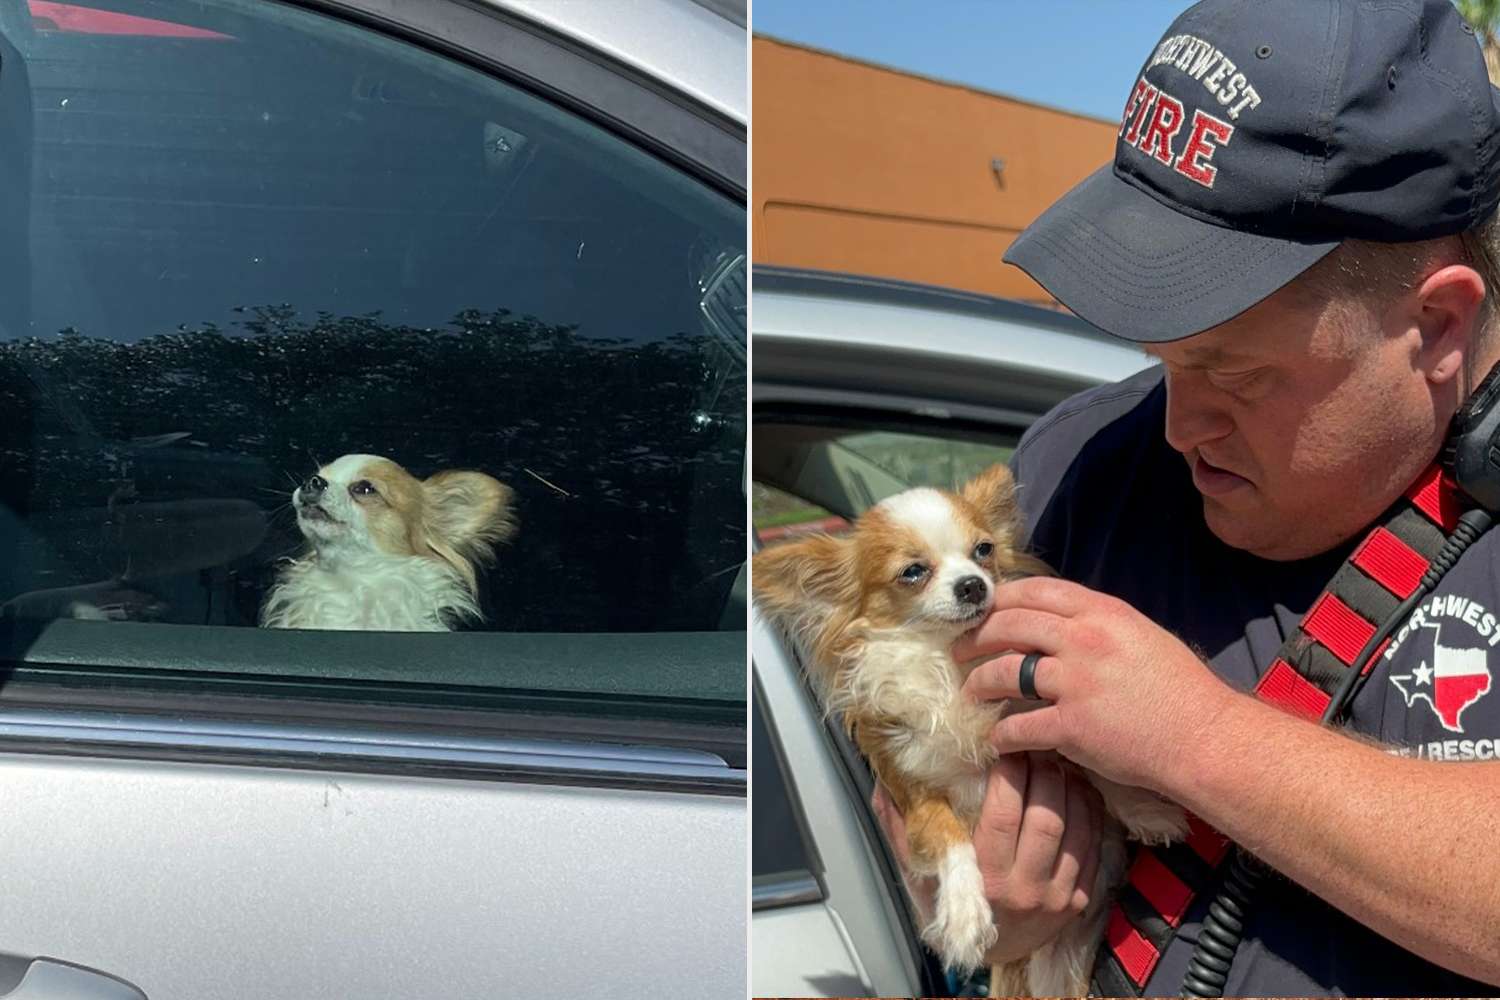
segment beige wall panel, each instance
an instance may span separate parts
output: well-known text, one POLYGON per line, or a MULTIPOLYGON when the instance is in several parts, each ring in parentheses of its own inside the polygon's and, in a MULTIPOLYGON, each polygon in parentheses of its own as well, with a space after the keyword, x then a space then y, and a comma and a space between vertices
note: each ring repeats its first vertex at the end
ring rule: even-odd
POLYGON ((1046 298, 1038 287, 999 259, 1006 246, 1039 212, 1112 155, 1116 124, 858 62, 758 36, 753 43, 753 134, 754 255, 757 262, 847 270, 1025 298, 1046 298), (991 165, 997 157, 1005 162, 998 175, 991 165))

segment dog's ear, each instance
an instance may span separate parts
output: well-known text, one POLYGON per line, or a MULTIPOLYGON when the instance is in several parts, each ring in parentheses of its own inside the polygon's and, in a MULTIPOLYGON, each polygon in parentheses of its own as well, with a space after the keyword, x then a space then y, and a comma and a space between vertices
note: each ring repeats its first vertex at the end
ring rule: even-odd
POLYGON ((979 474, 963 486, 960 492, 963 499, 977 509, 992 533, 997 547, 996 565, 1000 578, 1015 578, 1023 576, 1052 575, 1052 570, 1043 561, 1019 549, 1022 527, 1022 518, 1016 498, 1016 488, 1011 472, 1004 464, 995 464, 979 474))
POLYGON ((513 506, 514 493, 508 486, 485 474, 471 471, 446 471, 437 473, 422 482, 424 498, 424 525, 429 546, 461 574, 472 592, 476 587, 475 566, 493 561, 495 545, 513 538, 517 530, 517 521, 513 506))
POLYGON ((959 494, 979 511, 995 538, 995 565, 1002 580, 1026 576, 1052 576, 1052 567, 1019 547, 1022 534, 1022 509, 1016 501, 1016 483, 1009 469, 997 463, 964 484, 959 494))
POLYGON ((1015 496, 1015 484, 1009 469, 1003 464, 997 463, 979 474, 963 486, 960 492, 961 496, 978 510, 991 531, 1013 537, 1020 526, 1020 515, 1015 496))
POLYGON ((756 607, 774 624, 789 634, 814 646, 836 608, 853 607, 858 598, 858 584, 854 559, 854 546, 851 539, 818 534, 762 550, 753 556, 751 580, 756 607))

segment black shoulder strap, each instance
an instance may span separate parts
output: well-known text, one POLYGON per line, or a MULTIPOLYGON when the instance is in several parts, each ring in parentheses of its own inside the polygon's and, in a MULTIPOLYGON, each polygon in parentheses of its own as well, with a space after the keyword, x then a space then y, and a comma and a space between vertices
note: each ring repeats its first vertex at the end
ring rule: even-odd
MULTIPOLYGON (((1261 675, 1254 693, 1261 699, 1312 721, 1319 720, 1352 663, 1378 629, 1416 589, 1428 566, 1453 532, 1463 511, 1463 498, 1453 480, 1434 463, 1388 511, 1351 554, 1261 675)), ((1099 996, 1139 996, 1196 895, 1219 885, 1221 865, 1231 852, 1228 839, 1191 815, 1187 841, 1162 849, 1139 846, 1126 879, 1110 908, 1103 944, 1096 957, 1091 990, 1099 996)), ((1367 673, 1380 658, 1384 644, 1368 660, 1367 673)))

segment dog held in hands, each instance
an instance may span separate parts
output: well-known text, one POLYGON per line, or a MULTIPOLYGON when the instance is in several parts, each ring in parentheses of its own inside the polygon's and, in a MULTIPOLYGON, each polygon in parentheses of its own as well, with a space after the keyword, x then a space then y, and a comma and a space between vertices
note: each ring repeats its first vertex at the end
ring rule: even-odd
POLYGON ((262 610, 261 625, 270 628, 442 631, 483 618, 477 602, 478 570, 494 560, 494 546, 513 537, 517 529, 511 489, 488 475, 470 471, 442 471, 420 481, 391 459, 352 453, 327 464, 294 491, 292 501, 300 531, 310 545, 305 553, 284 563, 262 610))
MULTIPOLYGON (((753 558, 752 585, 757 608, 802 647, 806 666, 828 712, 838 713, 905 819, 913 875, 938 878, 936 903, 922 935, 950 968, 966 971, 979 967, 998 937, 972 840, 994 754, 987 736, 1002 714, 1026 709, 1026 702, 976 704, 960 692, 972 664, 957 664, 949 651, 954 641, 991 611, 995 583, 1048 572, 1044 564, 1016 549, 1019 518, 1010 471, 996 464, 955 493, 922 487, 894 495, 867 511, 844 538, 817 535, 762 551, 753 558)), ((1111 889, 1122 882, 1126 866, 1125 835, 1151 843, 1167 843, 1186 834, 1183 811, 1150 793, 1087 774, 1102 795, 1108 814, 1097 879, 1088 909, 1057 937, 1020 963, 994 969, 991 995, 1085 996, 1111 889)))

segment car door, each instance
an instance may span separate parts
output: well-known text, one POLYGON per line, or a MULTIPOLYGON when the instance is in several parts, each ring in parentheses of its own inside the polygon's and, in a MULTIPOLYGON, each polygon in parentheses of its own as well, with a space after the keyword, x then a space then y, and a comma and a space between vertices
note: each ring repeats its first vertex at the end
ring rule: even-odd
MULTIPOLYGON (((752 521, 756 546, 776 545, 809 531, 838 531, 886 496, 918 485, 954 489, 995 462, 1007 462, 1027 425, 1072 393, 1109 378, 1123 378, 1145 365, 1144 355, 1108 341, 1070 317, 1023 305, 881 279, 778 268, 756 268, 752 521)), ((762 731, 777 751, 767 766, 757 757, 753 796, 788 804, 754 816, 753 842, 779 840, 764 863, 757 848, 753 891, 751 990, 841 996, 857 980, 870 995, 985 995, 986 982, 947 980, 921 942, 898 872, 870 807, 873 777, 836 718, 829 718, 804 680, 797 652, 761 618, 754 619, 751 634, 755 695, 752 703, 758 755, 762 731), (801 820, 761 826, 783 813, 801 820)))
POLYGON ((744 527, 745 289, 743 116, 725 113, 724 58, 744 58, 743 27, 675 2, 642 7, 629 27, 652 47, 634 51, 598 24, 569 36, 566 13, 467 3, 268 3, 251 0, 0 0, 0 865, 8 891, 0 915, 0 994, 202 1000, 251 997, 463 997, 606 991, 623 995, 740 996, 744 987, 746 795, 744 527), (478 469, 511 487, 521 530, 474 582, 483 621, 438 634, 257 628, 267 591, 305 547, 289 507, 293 487, 341 453, 388 455, 420 478, 449 469, 478 469), (698 48, 664 58, 680 29, 698 48))

